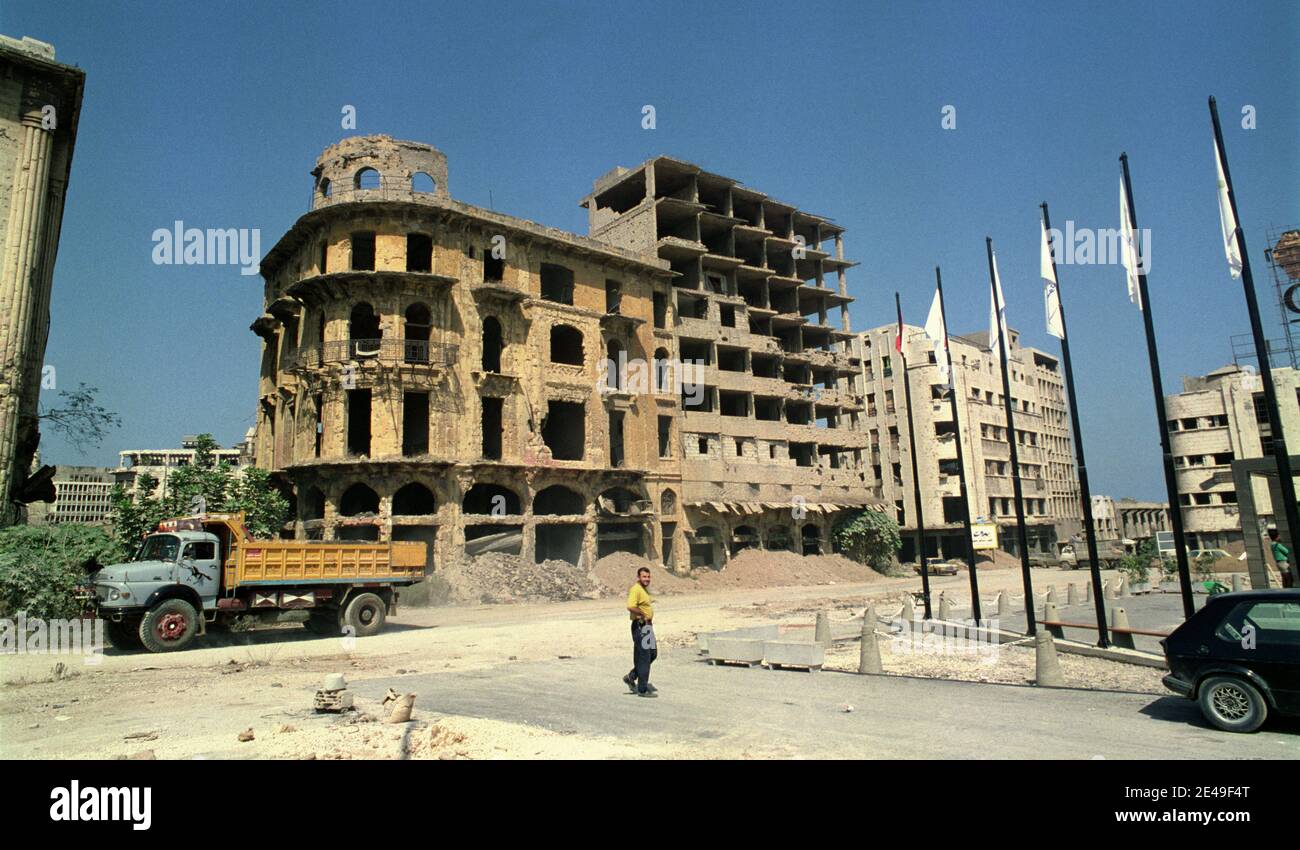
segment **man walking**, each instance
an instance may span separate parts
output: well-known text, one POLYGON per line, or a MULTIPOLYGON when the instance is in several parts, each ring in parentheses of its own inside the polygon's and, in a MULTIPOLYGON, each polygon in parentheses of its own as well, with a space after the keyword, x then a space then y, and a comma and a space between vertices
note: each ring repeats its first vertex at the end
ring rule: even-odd
POLYGON ((651 663, 657 658, 657 645, 652 625, 653 615, 652 599, 647 591, 652 577, 648 567, 641 567, 637 573, 637 581, 629 591, 626 605, 631 617, 631 629, 634 646, 634 668, 622 679, 630 691, 640 697, 657 698, 657 690, 649 681, 651 663))

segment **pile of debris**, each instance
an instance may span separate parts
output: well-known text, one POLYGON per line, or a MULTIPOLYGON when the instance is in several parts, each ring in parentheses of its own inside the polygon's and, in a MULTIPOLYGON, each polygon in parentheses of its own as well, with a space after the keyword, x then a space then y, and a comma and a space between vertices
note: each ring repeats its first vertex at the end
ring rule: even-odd
POLYGON ((601 585, 584 569, 561 560, 546 560, 540 563, 531 563, 517 555, 498 552, 489 552, 449 565, 439 573, 451 586, 450 601, 461 604, 494 604, 541 600, 558 601, 599 598, 602 594, 601 585))

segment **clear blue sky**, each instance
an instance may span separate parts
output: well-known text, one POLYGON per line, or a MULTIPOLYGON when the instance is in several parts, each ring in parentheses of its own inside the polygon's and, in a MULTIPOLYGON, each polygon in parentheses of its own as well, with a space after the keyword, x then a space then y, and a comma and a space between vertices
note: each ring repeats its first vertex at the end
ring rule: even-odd
MULTIPOLYGON (((1038 202, 1049 201, 1055 225, 1118 226, 1118 153, 1129 152, 1139 225, 1152 231, 1151 287, 1167 389, 1230 360, 1229 334, 1249 331, 1240 284, 1229 278, 1219 240, 1207 95, 1216 94, 1270 337, 1281 329, 1263 256, 1266 228, 1300 224, 1300 7, 1295 2, 822 4, 561 2, 496 4, 266 3, 155 4, 3 0, 0 32, 52 41, 60 60, 81 66, 89 75, 55 280, 48 358, 63 389, 91 383, 124 421, 99 450, 82 456, 48 434, 41 445, 47 462, 114 464, 118 449, 175 446, 183 434, 209 431, 228 446, 253 422, 259 354, 249 323, 261 313, 261 280, 228 267, 153 266, 151 232, 181 218, 188 226, 261 228, 264 253, 307 207, 315 156, 341 137, 340 109, 355 104, 359 131, 425 141, 447 152, 454 197, 562 228, 586 232, 578 198, 607 170, 661 153, 688 159, 846 226, 855 330, 890 323, 897 288, 909 320, 921 323, 931 298, 934 265, 943 265, 953 331, 985 328, 989 311, 984 236, 995 238, 1011 322, 1031 345, 1058 350, 1044 331, 1038 264, 1038 202), (1241 105, 1256 107, 1258 129, 1240 129, 1241 105), (657 107, 657 130, 640 128, 644 104, 657 107), (957 129, 941 130, 942 107, 957 109, 957 129)), ((1164 493, 1140 314, 1127 301, 1122 268, 1066 265, 1061 270, 1095 493, 1153 498, 1164 493)))

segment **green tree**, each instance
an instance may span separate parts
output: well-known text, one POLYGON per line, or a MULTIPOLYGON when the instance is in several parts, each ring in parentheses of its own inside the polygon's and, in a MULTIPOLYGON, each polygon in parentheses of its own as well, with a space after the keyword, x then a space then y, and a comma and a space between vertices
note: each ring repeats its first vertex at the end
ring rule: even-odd
POLYGON ((76 587, 86 574, 88 564, 108 565, 125 559, 124 548, 101 527, 75 524, 62 524, 49 526, 14 526, 0 530, 0 617, 13 618, 20 612, 44 619, 78 616, 80 606, 74 595, 76 587))
POLYGON ((856 561, 866 564, 879 571, 887 569, 893 562, 901 546, 901 540, 898 523, 883 511, 867 509, 845 518, 836 524, 833 534, 841 552, 856 561))

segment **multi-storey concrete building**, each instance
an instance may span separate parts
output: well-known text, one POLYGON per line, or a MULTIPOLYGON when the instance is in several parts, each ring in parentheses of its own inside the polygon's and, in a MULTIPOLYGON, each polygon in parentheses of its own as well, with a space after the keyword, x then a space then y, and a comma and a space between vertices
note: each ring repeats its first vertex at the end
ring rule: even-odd
POLYGON ((52 505, 33 505, 29 513, 28 522, 34 525, 49 525, 73 523, 84 524, 102 524, 110 511, 110 496, 114 483, 115 470, 106 467, 66 466, 60 465, 53 480, 58 495, 52 505))
POLYGON ((30 38, 16 39, 0 36, 0 520, 2 526, 20 519, 28 502, 54 499, 50 467, 32 471, 40 440, 38 407, 50 321, 49 309, 53 274, 85 80, 83 70, 56 62, 53 46, 30 38))
MULTIPOLYGON (((1271 428, 1264 400, 1262 379, 1254 372, 1232 364, 1203 376, 1183 378, 1184 392, 1166 396, 1166 409, 1177 478, 1180 506, 1190 549, 1222 548, 1236 555, 1243 551, 1243 534, 1231 466, 1235 461, 1272 456, 1271 428)), ((1300 405, 1297 395, 1300 384, 1300 372, 1289 368, 1274 368, 1273 373, 1282 423, 1289 446, 1300 445, 1300 405)), ((1267 484, 1261 479, 1253 484, 1255 510, 1265 522, 1271 521, 1273 511, 1267 484)))
POLYGON ((661 156, 630 169, 618 168, 595 181, 593 192, 581 201, 588 210, 590 237, 661 260, 674 273, 668 290, 655 296, 654 356, 703 364, 703 392, 682 398, 682 488, 693 563, 714 563, 748 546, 828 552, 835 516, 874 502, 864 454, 868 444, 860 423, 864 410, 857 365, 851 352, 846 271, 855 264, 844 257, 843 229, 823 216, 811 214, 693 164, 661 156))
MULTIPOLYGON (((905 376, 893 344, 898 326, 890 324, 859 334, 854 344, 862 369, 872 471, 867 478, 881 482, 883 501, 892 507, 904 532, 902 560, 915 559, 914 533, 917 524, 903 380, 910 378, 924 524, 927 531, 927 556, 964 557, 966 551, 957 465, 956 428, 952 420, 951 403, 929 339, 919 327, 904 325, 903 342, 908 368, 905 376)), ((1082 511, 1073 455, 1070 414, 1066 406, 1063 379, 1057 356, 1021 345, 1018 332, 1011 330, 1009 363, 1017 445, 1030 551, 1051 554, 1081 530, 1082 511)), ((950 337, 951 353, 971 517, 997 523, 1001 549, 1017 553, 1012 474, 999 357, 988 348, 986 334, 950 337)))
POLYGON ((493 550, 584 563, 617 550, 640 553, 676 568, 721 564, 734 546, 758 543, 826 548, 832 514, 842 506, 866 504, 861 470, 848 470, 855 443, 841 411, 852 402, 835 384, 851 370, 824 312, 848 301, 842 291, 804 285, 849 264, 819 247, 840 229, 719 179, 698 181, 693 167, 666 169, 659 185, 674 197, 662 225, 680 228, 661 258, 655 182, 606 178, 588 200, 594 220, 609 218, 608 201, 635 193, 649 230, 606 225, 587 238, 455 201, 448 190, 446 158, 428 145, 375 136, 350 138, 326 150, 316 163, 313 204, 264 259, 265 312, 251 327, 264 340, 255 463, 276 472, 296 504, 291 533, 314 539, 424 539, 436 561, 493 550), (679 360, 704 360, 702 381, 679 360), (795 259, 796 237, 806 241, 808 258, 795 259), (813 400, 818 380, 825 398, 813 400))
POLYGON ((1167 531, 1171 529, 1168 511, 1168 505, 1164 503, 1123 498, 1112 503, 1119 518, 1121 534, 1125 538, 1140 543, 1155 536, 1157 532, 1167 531))
MULTIPOLYGON (((147 473, 157 481, 153 495, 166 491, 169 475, 176 469, 192 465, 195 461, 197 436, 185 436, 179 449, 127 450, 119 452, 119 466, 112 472, 115 483, 121 485, 128 494, 136 494, 139 476, 147 473)), ((212 452, 217 463, 227 463, 236 473, 251 462, 251 440, 253 435, 251 429, 245 442, 231 448, 217 448, 212 452)))

